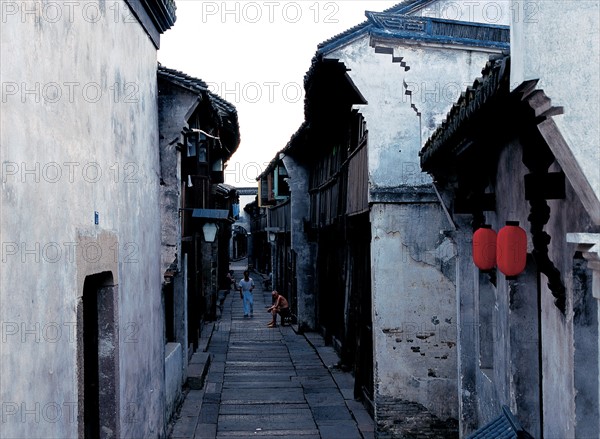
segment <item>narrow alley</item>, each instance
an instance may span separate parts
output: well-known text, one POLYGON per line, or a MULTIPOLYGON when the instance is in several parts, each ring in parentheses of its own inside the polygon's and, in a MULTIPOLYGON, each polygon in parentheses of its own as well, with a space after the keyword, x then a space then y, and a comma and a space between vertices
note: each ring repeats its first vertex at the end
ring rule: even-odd
POLYGON ((600 0, 371 0, 367 1, 0 0, 0 439, 224 439, 228 438, 413 439, 600 439, 600 0), (253 315, 247 315, 251 283, 242 276, 247 269, 255 284, 253 315), (272 306, 292 318, 270 328, 272 306))
MULTIPOLYGON (((352 375, 337 368, 338 357, 331 346, 326 346, 321 337, 315 333, 297 334, 291 326, 278 326, 272 329, 267 327, 270 317, 266 310, 271 303, 271 291, 263 288, 262 275, 252 271, 251 276, 255 281, 253 318, 244 318, 241 300, 235 291, 227 295, 218 321, 210 325, 203 342, 209 359, 202 389, 188 391, 169 437, 173 439, 193 439, 263 436, 274 438, 374 438, 374 423, 362 404, 353 398, 353 380, 352 375)), ((244 267, 233 265, 236 280, 241 279, 244 267)))

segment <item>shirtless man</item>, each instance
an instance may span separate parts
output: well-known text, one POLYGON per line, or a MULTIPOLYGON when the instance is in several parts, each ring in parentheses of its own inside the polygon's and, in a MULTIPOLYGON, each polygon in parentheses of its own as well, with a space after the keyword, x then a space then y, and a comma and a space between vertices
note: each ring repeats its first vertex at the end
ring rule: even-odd
POLYGON ((284 323, 284 318, 290 313, 289 308, 289 304, 287 300, 281 295, 277 291, 273 291, 272 296, 274 303, 271 307, 267 309, 267 312, 271 312, 272 316, 272 320, 267 326, 271 328, 276 327, 277 314, 280 314, 281 318, 282 326, 284 323))

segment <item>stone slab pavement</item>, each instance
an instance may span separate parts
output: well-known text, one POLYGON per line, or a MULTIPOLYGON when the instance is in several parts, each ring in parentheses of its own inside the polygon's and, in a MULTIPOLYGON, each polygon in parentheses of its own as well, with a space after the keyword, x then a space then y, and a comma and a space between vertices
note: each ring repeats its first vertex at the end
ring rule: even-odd
MULTIPOLYGON (((360 402, 353 399, 353 377, 335 367, 339 360, 333 348, 325 345, 321 337, 316 333, 298 334, 289 326, 266 327, 271 317, 265 309, 272 304, 270 291, 263 291, 260 273, 251 273, 256 285, 254 292, 254 318, 244 318, 239 293, 234 292, 226 297, 220 318, 215 324, 206 349, 210 356, 209 368, 202 389, 189 390, 169 434, 170 439, 196 439, 264 437, 294 439, 339 439, 374 438, 374 421, 360 402)), ((243 265, 233 267, 237 281, 242 277, 243 265)))

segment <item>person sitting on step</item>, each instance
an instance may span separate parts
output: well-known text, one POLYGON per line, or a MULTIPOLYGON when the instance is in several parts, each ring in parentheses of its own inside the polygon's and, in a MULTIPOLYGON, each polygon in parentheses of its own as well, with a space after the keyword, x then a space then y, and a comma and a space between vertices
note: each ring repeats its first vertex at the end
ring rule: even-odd
POLYGON ((285 318, 290 315, 289 304, 285 297, 284 297, 276 291, 272 291, 273 305, 267 309, 267 312, 271 312, 272 316, 272 320, 267 326, 271 328, 276 327, 277 314, 281 315, 281 323, 283 327, 285 324, 285 318))

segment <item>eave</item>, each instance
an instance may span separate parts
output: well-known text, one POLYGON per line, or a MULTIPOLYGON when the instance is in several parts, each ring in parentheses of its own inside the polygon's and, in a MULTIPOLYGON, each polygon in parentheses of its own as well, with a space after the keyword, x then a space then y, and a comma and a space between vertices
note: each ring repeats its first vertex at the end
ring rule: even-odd
MULTIPOLYGON (((367 20, 351 28, 334 36, 318 45, 318 54, 325 55, 360 38, 369 32, 373 25, 372 20, 367 20)), ((412 14, 438 0, 406 0, 383 11, 383 13, 399 15, 406 14, 404 15, 412 14)))
POLYGON ((448 165, 448 160, 452 161, 473 147, 473 142, 463 136, 469 124, 473 127, 475 119, 488 117, 484 112, 490 105, 493 100, 497 104, 499 100, 506 102, 511 98, 508 88, 510 61, 510 56, 493 57, 482 71, 482 77, 475 80, 472 86, 462 93, 460 97, 448 113, 444 121, 429 138, 419 153, 422 169, 427 172, 435 174, 448 165))
POLYGON ((144 29, 156 48, 160 49, 160 35, 173 26, 176 20, 176 6, 174 0, 124 0, 129 6, 133 14, 144 29))

